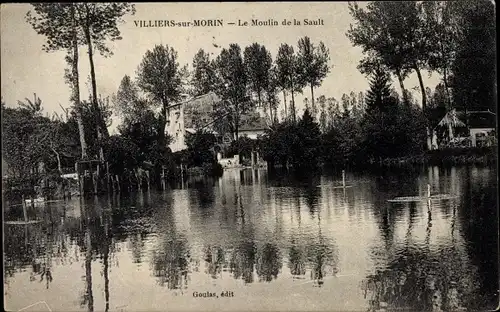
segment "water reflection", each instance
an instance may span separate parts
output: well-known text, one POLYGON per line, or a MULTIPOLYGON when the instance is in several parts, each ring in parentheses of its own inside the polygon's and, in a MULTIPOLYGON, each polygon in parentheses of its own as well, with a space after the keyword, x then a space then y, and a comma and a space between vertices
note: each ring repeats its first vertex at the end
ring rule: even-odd
MULTIPOLYGON (((370 309, 442 310, 479 309, 497 306, 498 294, 496 171, 490 168, 443 168, 433 167, 418 171, 381 172, 374 175, 348 173, 347 178, 352 188, 338 189, 339 177, 325 175, 297 176, 276 172, 269 175, 263 170, 227 171, 219 180, 207 179, 189 181, 184 188, 157 192, 152 191, 54 203, 31 214, 41 222, 28 225, 6 224, 4 232, 5 281, 7 306, 16 311, 30 304, 25 298, 49 300, 52 309, 116 310, 125 305, 134 310, 153 308, 132 303, 139 293, 188 295, 206 285, 233 290, 240 284, 282 289, 298 287, 295 292, 312 296, 322 288, 333 294, 322 299, 331 303, 349 289, 354 310, 370 309), (414 203, 388 204, 387 198, 425 194, 427 184, 431 185, 433 194, 458 194, 455 200, 414 203), (69 291, 67 296, 60 295, 77 287, 77 299, 69 291)), ((172 299, 166 295, 158 299, 166 304, 172 299)), ((17 213, 7 211, 6 216, 14 219, 17 213)), ((289 308, 296 307, 292 297, 289 308)), ((247 292, 257 291, 250 287, 247 292)))
POLYGON ((265 243, 258 251, 257 255, 258 261, 257 259, 256 272, 260 281, 271 282, 272 280, 277 278, 283 265, 281 253, 279 249, 275 244, 269 243, 265 243))

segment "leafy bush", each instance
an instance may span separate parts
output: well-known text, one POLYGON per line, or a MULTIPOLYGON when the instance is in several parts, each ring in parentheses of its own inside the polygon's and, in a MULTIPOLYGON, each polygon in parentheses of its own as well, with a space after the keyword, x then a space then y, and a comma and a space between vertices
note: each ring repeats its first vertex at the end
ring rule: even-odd
POLYGON ((105 148, 106 155, 105 156, 108 161, 110 173, 119 175, 123 173, 126 169, 130 169, 134 168, 138 166, 140 157, 139 150, 136 144, 131 140, 122 136, 114 135, 109 138, 106 143, 105 148))
POLYGON ((188 134, 186 137, 186 144, 188 148, 188 158, 187 160, 188 166, 201 166, 206 163, 211 163, 215 162, 215 157, 213 151, 213 147, 216 143, 216 139, 215 135, 206 131, 200 130, 193 134, 188 134))
POLYGON ((275 164, 279 164, 284 167, 291 165, 296 168, 313 167, 317 165, 320 156, 321 146, 319 126, 312 118, 308 110, 306 110, 301 120, 296 125, 287 121, 277 124, 266 133, 261 144, 261 148, 263 157, 272 168, 275 164))

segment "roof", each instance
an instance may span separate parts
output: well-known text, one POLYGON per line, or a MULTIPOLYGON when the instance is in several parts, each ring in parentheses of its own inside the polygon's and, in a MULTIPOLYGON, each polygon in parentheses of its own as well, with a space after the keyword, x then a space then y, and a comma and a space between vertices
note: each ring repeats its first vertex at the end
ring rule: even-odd
POLYGON ((184 102, 184 110, 185 126, 189 128, 194 128, 199 125, 195 123, 201 123, 202 125, 210 122, 213 120, 212 115, 213 110, 216 103, 220 101, 219 97, 213 92, 209 93, 195 97, 184 102))
MULTIPOLYGON (((496 128, 497 123, 496 114, 490 111, 467 111, 467 123, 470 128, 496 128)), ((461 120, 464 120, 465 115, 463 111, 457 113, 461 120)))
POLYGON ((455 109, 454 109, 450 111, 446 113, 446 114, 441 120, 438 124, 438 126, 447 126, 450 124, 454 127, 464 127, 465 125, 459 118, 455 109))

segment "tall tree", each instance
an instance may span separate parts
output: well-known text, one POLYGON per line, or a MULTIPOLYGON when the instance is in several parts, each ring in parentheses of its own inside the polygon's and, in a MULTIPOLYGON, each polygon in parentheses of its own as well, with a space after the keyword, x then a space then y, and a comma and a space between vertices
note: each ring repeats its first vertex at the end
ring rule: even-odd
POLYGON ((238 44, 230 44, 228 49, 224 48, 218 56, 216 60, 216 66, 217 84, 216 82, 217 93, 222 100, 216 108, 218 118, 227 116, 230 130, 233 134, 236 141, 238 138, 238 132, 241 119, 241 115, 248 111, 252 106, 250 99, 247 95, 247 77, 243 60, 241 49, 238 44))
POLYGON ((341 98, 342 110, 343 116, 347 116, 349 115, 352 108, 351 105, 350 98, 348 94, 344 93, 341 98))
MULTIPOLYGON (((311 92, 311 106, 315 108, 314 88, 320 86, 323 80, 330 71, 328 63, 330 58, 328 50, 322 41, 316 47, 307 36, 302 38, 298 41, 297 70, 299 80, 298 81, 301 86, 309 85, 311 92)), ((317 111, 312 113, 313 117, 316 116, 317 111)))
POLYGON ((335 126, 335 122, 337 118, 340 114, 339 105, 338 101, 333 97, 331 97, 327 99, 327 110, 328 128, 331 128, 335 126))
POLYGON ((215 69, 214 68, 213 63, 210 59, 209 54, 202 49, 200 49, 196 54, 193 59, 193 71, 191 81, 192 90, 193 96, 198 96, 206 94, 214 90, 215 69))
POLYGON ((366 110, 365 95, 361 90, 358 94, 358 103, 360 107, 360 109, 363 113, 366 110))
POLYGON ((275 66, 271 66, 269 77, 269 82, 265 90, 266 97, 269 107, 271 122, 272 125, 278 121, 278 117, 277 110, 279 102, 278 95, 279 89, 277 77, 277 71, 275 66))
POLYGON ((425 19, 426 32, 428 33, 431 39, 429 42, 430 46, 428 58, 428 65, 430 70, 436 71, 442 75, 444 86, 447 96, 447 103, 448 109, 451 109, 451 96, 449 90, 449 80, 451 67, 455 57, 458 45, 458 41, 460 34, 460 27, 457 23, 460 9, 460 1, 453 2, 451 1, 423 1, 423 8, 425 19))
MULTIPOLYGON (((431 49, 430 36, 426 30, 423 11, 422 2, 410 1, 397 2, 393 1, 377 1, 369 3, 364 10, 356 3, 349 4, 350 12, 356 22, 356 27, 351 27, 347 34, 355 46, 361 46, 364 53, 371 52, 371 56, 395 73, 401 82, 404 71, 410 69, 416 72, 419 82, 422 98, 422 110, 426 111, 427 101, 421 70, 427 66, 429 51, 431 49)), ((430 148, 430 130, 427 128, 428 148, 430 148)))
POLYGON ((159 136, 159 143, 162 147, 166 145, 165 129, 170 113, 170 109, 177 104, 172 104, 180 99, 182 88, 182 72, 177 59, 178 54, 173 48, 166 45, 156 45, 153 49, 146 52, 141 63, 138 68, 137 72, 138 86, 151 97, 154 102, 160 104, 161 110, 160 109, 159 136))
MULTIPOLYGON (((151 110, 151 102, 146 99, 141 98, 139 95, 139 88, 131 79, 129 75, 125 75, 122 79, 117 93, 114 95, 112 100, 116 111, 122 118, 125 124, 138 122, 140 120, 144 120, 144 114, 154 113, 151 110)), ((153 126, 158 125, 156 121, 148 126, 153 126)))
POLYGON ((253 44, 245 48, 243 55, 244 55, 244 63, 247 75, 249 85, 253 92, 257 94, 258 102, 258 106, 262 107, 261 95, 267 87, 269 83, 270 70, 273 62, 272 59, 271 54, 264 46, 254 42, 253 44))
POLYGON ((425 25, 423 21, 422 4, 414 1, 399 2, 395 1, 377 1, 368 3, 365 10, 356 3, 349 3, 350 12, 357 24, 346 33, 355 46, 361 46, 368 57, 363 62, 368 63, 380 62, 397 75, 401 85, 403 97, 405 93, 402 82, 410 69, 416 71, 422 92, 422 105, 425 110, 426 99, 420 70, 425 67, 430 47, 425 25))
POLYGON ((99 112, 97 89, 94 60, 94 47, 104 56, 112 55, 112 51, 105 44, 106 40, 114 41, 122 39, 118 27, 118 23, 123 22, 122 17, 129 13, 135 14, 135 8, 133 4, 125 3, 80 3, 76 5, 78 23, 82 30, 84 39, 87 46, 90 68, 90 72, 92 91, 92 103, 96 112, 96 116, 98 124, 97 131, 97 141, 99 145, 99 154, 101 161, 105 160, 101 144, 104 137, 108 136, 107 128, 104 126, 104 122, 99 112))
POLYGON ((64 50, 68 51, 66 58, 67 63, 71 66, 71 70, 65 73, 66 82, 70 84, 72 91, 71 100, 73 101, 77 117, 82 157, 83 159, 87 158, 87 145, 85 139, 83 123, 81 114, 79 81, 78 60, 78 46, 82 44, 81 36, 79 36, 79 27, 76 12, 76 4, 72 3, 41 3, 37 4, 32 4, 35 15, 29 10, 26 16, 26 19, 38 34, 45 36, 47 40, 42 49, 48 52, 58 50, 64 50))
POLYGON ((456 57, 452 65, 453 78, 452 78, 454 102, 458 108, 467 110, 472 109, 480 110, 485 109, 496 111, 496 32, 494 4, 485 0, 478 0, 469 5, 463 16, 463 28, 456 57))
POLYGON ((295 106, 294 93, 302 90, 296 80, 297 66, 297 60, 293 47, 287 44, 281 44, 278 51, 275 62, 276 62, 277 74, 279 85, 282 90, 283 90, 285 106, 285 113, 286 111, 286 91, 290 91, 292 97, 290 110, 292 111, 292 118, 293 122, 296 122, 296 111, 295 106))
POLYGON ((318 123, 315 122, 308 110, 305 110, 302 117, 296 126, 296 138, 292 141, 290 150, 294 168, 308 168, 316 166, 318 163, 318 159, 320 155, 320 132, 318 123))
POLYGON ((323 95, 321 95, 318 99, 320 110, 319 123, 321 131, 325 132, 327 129, 327 117, 326 104, 327 100, 325 96, 323 95))
POLYGON ((386 72, 381 69, 377 69, 373 74, 370 83, 370 88, 367 92, 366 97, 367 113, 370 113, 374 110, 384 110, 384 104, 391 95, 391 81, 390 77, 386 72))

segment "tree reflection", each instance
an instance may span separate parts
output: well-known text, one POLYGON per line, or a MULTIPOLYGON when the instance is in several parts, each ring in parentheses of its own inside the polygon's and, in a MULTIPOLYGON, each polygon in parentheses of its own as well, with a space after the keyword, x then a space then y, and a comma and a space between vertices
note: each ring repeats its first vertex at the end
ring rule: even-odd
POLYGON ((98 197, 89 200, 81 199, 80 205, 81 213, 81 231, 83 238, 78 240, 80 250, 84 251, 85 288, 80 302, 82 306, 87 306, 88 311, 94 311, 95 307, 93 285, 92 263, 97 257, 101 259, 102 263, 102 275, 104 279, 104 287, 105 311, 109 311, 109 259, 115 248, 111 231, 113 210, 110 197, 106 202, 99 202, 98 197))
POLYGON ((307 259, 310 264, 311 268, 311 278, 317 286, 321 287, 324 283, 324 279, 327 275, 329 273, 333 275, 337 274, 337 255, 333 248, 328 244, 326 244, 322 238, 320 241, 316 243, 309 244, 306 248, 307 255, 307 259))
POLYGON ((297 244, 295 239, 292 239, 292 243, 289 250, 288 261, 288 266, 293 277, 302 276, 306 274, 306 253, 303 247, 297 244))
POLYGON ((159 283, 162 287, 166 285, 169 289, 186 289, 188 284, 188 279, 190 255, 187 240, 183 237, 171 237, 162 244, 160 251, 153 251, 153 268, 154 276, 158 278, 159 283))
POLYGON ((221 273, 225 260, 224 250, 220 246, 216 246, 212 247, 209 246, 204 248, 204 255, 205 261, 207 265, 207 273, 214 279, 218 278, 221 273))
POLYGON ((253 273, 256 260, 256 247, 254 241, 244 241, 237 246, 233 252, 230 262, 231 273, 232 272, 235 279, 243 279, 245 283, 253 283, 254 279, 253 273))
POLYGON ((472 263, 478 268, 479 280, 479 284, 482 291, 475 296, 470 298, 469 305, 477 309, 493 309, 497 306, 499 295, 498 291, 499 287, 498 272, 498 242, 498 206, 497 169, 493 168, 481 168, 467 167, 465 170, 465 185, 466 191, 463 196, 463 205, 458 206, 458 218, 463 239, 468 242, 467 247, 467 251, 472 263), (475 169, 476 177, 470 173, 475 169), (488 186, 480 185, 487 182, 488 186))
POLYGON ((282 259, 279 248, 275 244, 271 243, 266 243, 263 247, 258 250, 256 269, 260 281, 264 281, 269 282, 276 279, 282 267, 282 259))
POLYGON ((189 189, 189 192, 195 194, 197 201, 197 203, 200 208, 205 210, 212 207, 215 200, 214 189, 213 190, 214 183, 213 179, 206 178, 200 181, 193 182, 192 188, 189 189))
POLYGON ((316 184, 320 183, 315 180, 310 180, 309 183, 305 189, 305 198, 306 204, 309 209, 310 215, 314 215, 317 210, 321 208, 318 205, 319 199, 321 195, 321 189, 316 184))
POLYGON ((399 252, 400 256, 395 259, 383 270, 379 270, 374 274, 367 277, 362 287, 369 301, 370 311, 375 311, 385 304, 391 309, 406 309, 418 311, 425 311, 437 308, 447 311, 455 311, 460 308, 460 300, 471 297, 477 292, 477 287, 469 276, 474 274, 474 270, 461 259, 462 255, 449 249, 436 254, 429 254, 427 250, 418 249, 414 246, 408 250, 399 252))
POLYGON ((427 217, 426 233, 423 244, 413 241, 413 229, 416 217, 416 204, 409 204, 409 224, 405 239, 405 243, 392 253, 396 255, 384 268, 377 269, 376 274, 369 275, 363 282, 362 288, 370 306, 369 310, 374 311, 386 307, 390 309, 403 309, 419 311, 437 310, 454 311, 464 308, 471 308, 462 298, 472 298, 477 294, 478 288, 474 282, 476 278, 475 270, 457 247, 452 237, 452 244, 430 247, 430 240, 432 225, 432 208, 429 202, 420 207, 428 211, 422 215, 427 217))
POLYGON ((311 187, 309 192, 311 199, 305 201, 312 215, 315 210, 317 210, 317 224, 318 230, 316 239, 309 241, 306 250, 306 256, 311 268, 311 278, 316 286, 321 287, 324 283, 324 279, 328 273, 335 275, 337 272, 337 261, 338 256, 332 245, 328 243, 322 233, 321 216, 321 207, 317 208, 317 199, 320 194, 318 187, 313 192, 311 187))

